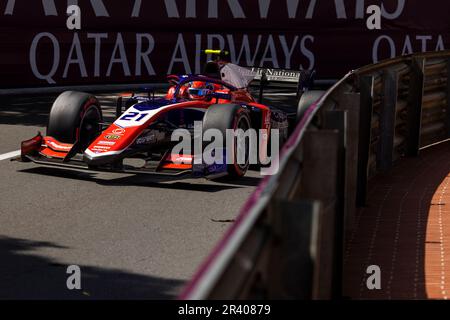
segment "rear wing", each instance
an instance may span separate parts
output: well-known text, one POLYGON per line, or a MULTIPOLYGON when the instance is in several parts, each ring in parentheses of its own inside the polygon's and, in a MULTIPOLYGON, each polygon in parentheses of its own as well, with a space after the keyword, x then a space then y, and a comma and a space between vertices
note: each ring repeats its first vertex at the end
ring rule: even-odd
POLYGON ((298 98, 306 91, 314 89, 316 71, 312 70, 297 70, 275 69, 253 67, 248 69, 250 73, 254 74, 254 80, 249 86, 259 86, 259 101, 263 101, 264 92, 265 88, 272 87, 285 87, 295 89, 298 98))
MULTIPOLYGON (((263 96, 265 87, 279 87, 296 88, 297 95, 299 96, 304 92, 314 88, 316 71, 312 70, 292 70, 272 68, 252 67, 243 67, 229 61, 229 52, 224 50, 219 50, 207 49, 202 52, 208 55, 215 58, 210 62, 219 64, 220 76, 222 80, 238 88, 244 88, 252 86, 259 86, 260 90, 260 102, 263 96)), ((329 81, 321 84, 328 87, 337 81, 329 81)))
POLYGON ((295 70, 283 69, 267 68, 254 67, 250 68, 246 68, 251 72, 256 74, 253 85, 257 84, 258 86, 264 72, 270 85, 276 85, 295 86, 299 84, 305 87, 310 87, 316 89, 320 86, 320 89, 327 89, 336 83, 338 81, 335 79, 316 79, 316 70, 295 70))
POLYGON ((253 71, 256 75, 254 79, 260 81, 265 73, 268 82, 275 82, 297 84, 300 82, 302 78, 303 78, 314 72, 301 70, 302 71, 280 69, 258 68, 249 68, 252 73, 253 71))

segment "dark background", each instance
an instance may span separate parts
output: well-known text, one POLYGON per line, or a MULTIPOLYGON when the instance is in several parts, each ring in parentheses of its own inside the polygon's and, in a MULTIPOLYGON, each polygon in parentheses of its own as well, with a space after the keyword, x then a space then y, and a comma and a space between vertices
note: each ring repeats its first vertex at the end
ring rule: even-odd
MULTIPOLYGON (((43 1, 16 0, 12 12, 7 10, 8 0, 2 0, 0 6, 0 88, 56 85, 155 82, 163 81, 166 73, 177 73, 200 72, 202 63, 208 58, 200 54, 200 50, 208 47, 208 36, 213 38, 210 46, 217 48, 221 46, 220 37, 224 39, 224 48, 230 50, 233 61, 242 65, 301 69, 315 68, 320 78, 340 78, 348 71, 373 62, 412 51, 431 51, 450 47, 450 23, 448 17, 450 2, 434 0, 392 0, 388 1, 328 0, 218 0, 218 17, 207 16, 216 0, 176 0, 177 10, 168 11, 164 0, 140 1, 131 0, 117 1, 77 1, 82 10, 82 29, 76 32, 68 30, 66 26, 67 1, 55 0, 56 16, 54 11, 44 10, 43 1), (383 17, 382 30, 371 31, 366 28, 366 14, 362 20, 358 5, 365 5, 386 3, 385 10, 389 13, 395 12, 398 5, 405 4, 398 17, 383 17), (136 34, 149 34, 154 40, 154 47, 149 55, 150 69, 141 61, 141 75, 136 71, 136 34), (33 40, 39 33, 49 33, 55 38, 59 47, 56 68, 49 79, 39 79, 32 70, 31 56, 36 56, 36 67, 41 74, 49 74, 55 61, 54 45, 48 37, 43 37, 37 45, 35 55, 30 50, 33 40), (105 33, 107 38, 102 40, 100 48, 99 76, 95 76, 95 40, 88 38, 88 34, 105 33), (111 65, 111 73, 107 75, 118 36, 123 38, 125 56, 120 57, 120 49, 114 55, 129 67, 129 73, 125 72, 123 64, 116 62, 111 65), (186 63, 178 61, 170 68, 172 57, 181 58, 183 52, 176 43, 181 39, 185 45, 186 63), (109 17, 97 15, 91 3, 103 3, 109 17), (81 58, 75 50, 69 58, 74 37, 80 38, 81 58), (83 77, 79 63, 66 64, 70 58, 84 62, 86 72, 83 77), (288 6, 299 2, 294 17, 289 17, 288 6), (132 17, 133 8, 141 2, 138 17, 132 17), (291 60, 286 60, 284 52, 293 46, 291 60), (269 4, 265 18, 259 5, 264 3, 269 4), (248 54, 238 55, 248 40, 248 54), (380 41, 374 56, 374 45, 381 36, 380 41), (288 48, 284 50, 281 40, 285 40, 288 48), (345 4, 337 10, 336 4, 345 4), (201 43, 196 43, 196 38, 201 38, 201 43), (307 17, 308 9, 313 15, 307 17)), ((142 45, 144 52, 149 45, 146 39, 142 45)))

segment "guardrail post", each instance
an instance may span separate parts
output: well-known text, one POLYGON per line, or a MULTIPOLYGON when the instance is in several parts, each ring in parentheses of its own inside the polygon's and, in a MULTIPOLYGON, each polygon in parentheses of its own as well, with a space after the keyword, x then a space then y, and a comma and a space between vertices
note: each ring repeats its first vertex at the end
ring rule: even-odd
POLYGON ((318 251, 318 235, 321 218, 320 204, 318 201, 302 200, 293 201, 277 200, 272 204, 271 208, 278 214, 274 216, 275 236, 273 249, 270 254, 268 268, 268 299, 285 299, 308 300, 312 299, 313 289, 313 282, 316 258, 318 251))
POLYGON ((379 149, 377 155, 377 167, 382 170, 387 170, 391 168, 393 163, 393 154, 395 131, 396 110, 398 91, 398 73, 392 70, 385 70, 383 76, 383 93, 380 118, 380 138, 379 149))
POLYGON ((446 114, 447 120, 446 118, 447 132, 447 137, 450 138, 450 58, 448 58, 447 61, 447 103, 446 114))
POLYGON ((420 136, 422 112, 422 106, 424 86, 424 78, 425 58, 413 58, 410 67, 410 81, 408 99, 407 128, 408 132, 407 147, 407 156, 413 157, 418 156, 420 147, 420 136))
POLYGON ((374 81, 373 76, 364 76, 359 79, 360 93, 359 127, 357 174, 357 179, 356 202, 357 206, 361 207, 366 205, 368 184, 368 167, 371 139, 373 108, 373 87, 374 81))
POLYGON ((360 112, 360 103, 361 95, 358 93, 344 93, 339 100, 339 108, 342 110, 347 111, 346 120, 345 153, 345 174, 344 215, 345 228, 349 230, 354 226, 354 222, 356 209, 357 183, 358 161, 358 148, 360 112))
POLYGON ((303 174, 301 182, 301 189, 300 196, 304 199, 312 199, 320 201, 321 207, 320 223, 318 238, 317 257, 315 263, 313 299, 330 299, 333 295, 333 278, 335 270, 334 244, 335 240, 336 208, 338 201, 337 197, 338 191, 339 165, 339 147, 340 141, 339 137, 340 133, 336 130, 322 130, 318 131, 306 131, 303 141, 304 158, 303 161, 303 174))
POLYGON ((347 120, 348 112, 342 110, 324 111, 323 120, 323 128, 328 129, 337 130, 339 135, 337 163, 336 181, 337 185, 336 190, 335 227, 334 254, 333 291, 333 297, 338 298, 342 297, 343 260, 344 244, 345 213, 346 187, 346 181, 347 171, 346 162, 348 138, 348 122, 347 120))
POLYGON ((271 247, 273 243, 271 236, 272 227, 267 226, 267 220, 261 219, 255 223, 251 232, 247 234, 243 243, 236 252, 232 259, 228 263, 220 277, 221 281, 217 282, 204 298, 209 300, 224 299, 246 299, 255 300, 266 299, 268 294, 267 289, 272 280, 271 275, 268 273, 269 257, 271 250, 266 249, 271 247))

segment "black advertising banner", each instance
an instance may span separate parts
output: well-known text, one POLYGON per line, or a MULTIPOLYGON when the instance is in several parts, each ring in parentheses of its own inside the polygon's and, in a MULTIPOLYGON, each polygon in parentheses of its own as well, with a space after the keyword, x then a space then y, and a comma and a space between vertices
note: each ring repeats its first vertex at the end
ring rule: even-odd
POLYGON ((316 69, 320 78, 334 79, 342 77, 349 70, 387 58, 415 52, 450 49, 450 2, 439 0, 387 0, 383 1, 357 0, 130 0, 114 1, 110 0, 1 0, 0 8, 0 87, 5 88, 62 85, 154 82, 163 81, 167 73, 199 73, 207 57, 201 54, 202 49, 211 48, 227 49, 233 62, 246 66, 291 69, 316 69), (365 24, 369 16, 366 12, 367 7, 374 4, 382 7, 381 30, 369 30, 365 24), (77 4, 81 9, 81 29, 73 31, 67 28, 67 6, 77 4))

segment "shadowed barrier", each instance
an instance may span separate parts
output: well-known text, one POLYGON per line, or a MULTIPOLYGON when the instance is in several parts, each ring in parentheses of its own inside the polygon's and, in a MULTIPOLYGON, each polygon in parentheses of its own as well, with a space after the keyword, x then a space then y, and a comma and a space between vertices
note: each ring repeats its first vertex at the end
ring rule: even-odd
POLYGON ((265 178, 244 206, 236 220, 184 290, 180 298, 185 299, 320 299, 341 298, 343 294, 343 261, 346 242, 354 227, 358 212, 367 205, 369 191, 379 177, 406 163, 409 159, 420 156, 425 147, 448 140, 450 136, 450 51, 411 55, 385 61, 350 72, 310 106, 282 151, 279 171, 276 175, 265 178))

